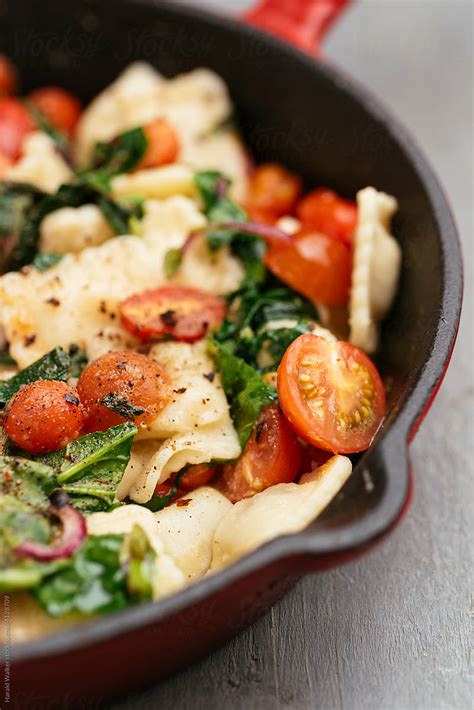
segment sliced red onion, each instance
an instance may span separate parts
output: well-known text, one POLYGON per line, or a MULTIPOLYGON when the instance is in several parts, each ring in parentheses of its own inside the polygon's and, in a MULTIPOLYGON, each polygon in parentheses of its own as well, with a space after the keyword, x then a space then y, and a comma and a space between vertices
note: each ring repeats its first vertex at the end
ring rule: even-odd
POLYGON ((26 541, 14 548, 14 552, 17 556, 36 560, 42 562, 47 562, 72 556, 85 539, 87 534, 86 522, 81 513, 70 505, 67 494, 60 490, 56 490, 50 497, 51 504, 50 512, 59 519, 62 525, 62 532, 59 538, 53 544, 45 544, 32 541, 26 541))
POLYGON ((197 229, 190 232, 186 240, 181 248, 181 256, 183 257, 190 249, 194 243, 197 238, 204 235, 205 231, 202 229, 197 229))
POLYGON ((284 246, 289 246, 292 242, 291 236, 276 226, 253 222, 227 221, 229 222, 218 222, 210 223, 203 228, 194 230, 189 234, 185 242, 181 248, 181 256, 184 257, 198 238, 219 229, 234 231, 244 234, 255 235, 263 238, 266 242, 275 244, 277 242, 284 246))

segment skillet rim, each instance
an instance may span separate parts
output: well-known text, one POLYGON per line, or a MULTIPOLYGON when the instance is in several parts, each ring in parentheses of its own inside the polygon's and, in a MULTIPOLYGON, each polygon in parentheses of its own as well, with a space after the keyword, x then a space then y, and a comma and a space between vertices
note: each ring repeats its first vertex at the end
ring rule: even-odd
MULTIPOLYGON (((383 466, 389 471, 391 464, 396 471, 387 474, 387 487, 378 505, 359 520, 336 531, 312 531, 309 527, 300 532, 275 538, 212 576, 203 578, 190 586, 168 597, 119 611, 19 645, 13 645, 10 650, 10 662, 21 663, 67 652, 74 652, 82 648, 133 632, 148 623, 155 623, 276 562, 296 556, 326 556, 336 553, 344 553, 374 543, 393 527, 406 505, 410 489, 408 457, 408 446, 433 401, 447 368, 455 343, 461 312, 463 275, 461 249, 455 221, 446 195, 429 161, 412 136, 377 96, 338 66, 327 60, 323 61, 292 46, 265 31, 244 23, 239 18, 187 5, 158 0, 115 0, 123 6, 143 6, 167 13, 182 19, 198 19, 206 22, 212 31, 227 29, 286 54, 289 61, 299 62, 320 73, 340 91, 346 93, 368 113, 377 119, 405 155, 425 190, 438 230, 442 256, 442 290, 436 331, 432 333, 431 346, 418 379, 404 395, 401 408, 387 418, 388 424, 359 463, 359 468, 376 453, 382 456, 383 466), (396 476, 401 466, 406 476, 396 476)), ((114 4, 107 0, 104 4, 114 4)))

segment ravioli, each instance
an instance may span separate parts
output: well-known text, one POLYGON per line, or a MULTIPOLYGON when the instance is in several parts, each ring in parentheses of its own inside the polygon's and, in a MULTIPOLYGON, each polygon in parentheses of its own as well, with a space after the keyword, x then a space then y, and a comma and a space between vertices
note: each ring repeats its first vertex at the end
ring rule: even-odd
POLYGON ((352 464, 349 458, 342 456, 333 456, 328 462, 311 473, 303 475, 299 483, 277 484, 250 498, 237 502, 221 520, 216 530, 214 544, 212 570, 217 570, 272 539, 281 535, 298 532, 304 528, 324 510, 341 488, 352 472, 352 464))
POLYGON ((387 314, 393 302, 397 289, 401 264, 401 250, 399 244, 389 231, 391 219, 397 209, 398 205, 394 197, 378 191, 371 186, 357 192, 358 216, 354 242, 354 260, 349 311, 350 341, 370 354, 376 351, 379 338, 379 324, 387 314))
POLYGON ((72 341, 83 347, 91 359, 105 352, 135 346, 136 342, 118 323, 118 305, 124 298, 143 289, 155 287, 166 280, 163 264, 164 256, 168 249, 182 246, 190 230, 203 226, 204 218, 192 201, 180 196, 164 201, 147 201, 145 208, 145 216, 142 223, 142 236, 121 236, 110 239, 100 246, 87 248, 76 254, 68 254, 54 267, 42 273, 30 267, 22 272, 10 272, 0 278, 0 323, 10 344, 10 352, 20 367, 25 367, 57 345, 68 346, 72 341))
MULTIPOLYGON (((218 75, 207 69, 198 69, 171 79, 165 79, 148 64, 137 62, 128 67, 113 83, 97 96, 84 112, 77 128, 76 159, 81 166, 87 166, 96 142, 109 140, 124 131, 162 117, 168 119, 178 132, 181 144, 179 162, 196 169, 219 169, 233 179, 232 196, 237 199, 244 199, 247 187, 249 162, 245 151, 235 131, 230 128, 218 128, 228 120, 232 113, 232 106, 225 84, 218 75)), ((113 190, 117 194, 129 192, 133 184, 141 186, 147 196, 160 197, 165 195, 157 193, 160 174, 151 195, 155 174, 148 176, 145 171, 139 176, 125 176, 116 178, 113 190)), ((189 195, 189 184, 175 170, 174 189, 189 195)))
POLYGON ((87 525, 88 533, 93 535, 124 534, 131 532, 134 525, 138 525, 145 533, 157 556, 157 573, 153 583, 153 594, 155 599, 173 593, 182 587, 186 581, 184 575, 173 559, 166 551, 157 529, 155 518, 152 512, 140 506, 128 505, 107 513, 95 513, 87 517, 87 525))
POLYGON ((240 445, 229 414, 229 406, 221 385, 220 376, 214 369, 212 360, 206 355, 205 344, 163 343, 154 346, 148 355, 154 359, 165 369, 172 382, 173 399, 148 426, 139 430, 132 451, 131 459, 117 490, 117 498, 122 499, 128 496, 137 503, 146 503, 152 496, 156 486, 187 465, 205 463, 215 460, 227 460, 237 458, 240 453, 240 445))
POLYGON ((69 182, 73 175, 70 168, 57 150, 53 140, 46 134, 38 131, 28 134, 24 139, 20 158, 13 166, 9 167, 5 174, 5 179, 18 182, 29 183, 43 191, 53 193, 63 184, 69 182))

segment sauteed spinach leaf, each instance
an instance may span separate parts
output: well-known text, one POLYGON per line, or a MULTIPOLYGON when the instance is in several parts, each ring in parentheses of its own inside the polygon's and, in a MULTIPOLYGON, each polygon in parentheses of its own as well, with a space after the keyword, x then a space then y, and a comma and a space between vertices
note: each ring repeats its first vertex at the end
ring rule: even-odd
POLYGON ((0 591, 28 588, 37 584, 43 576, 57 568, 57 563, 41 564, 32 560, 18 558, 14 553, 16 546, 27 540, 43 543, 48 543, 52 535, 53 525, 46 513, 49 507, 48 497, 56 486, 56 474, 50 467, 41 463, 18 457, 8 456, 0 456, 0 591))
POLYGON ((110 428, 105 432, 95 432, 79 438, 69 443, 65 449, 34 458, 52 467, 57 472, 57 482, 69 496, 74 507, 86 513, 110 509, 113 505, 116 488, 122 477, 130 458, 131 445, 138 428, 127 422, 110 428))
POLYGON ((50 616, 56 617, 75 612, 85 614, 106 613, 123 608, 131 604, 152 598, 154 580, 158 572, 156 554, 142 529, 136 524, 127 536, 110 534, 99 536, 90 535, 80 549, 55 572, 44 577, 33 592, 36 599, 50 616))
POLYGON ((23 385, 40 380, 53 380, 66 381, 70 373, 70 360, 68 356, 61 347, 57 347, 18 373, 8 380, 0 381, 0 408, 4 407, 11 398, 23 385))
POLYGON ((254 425, 263 409, 277 401, 277 394, 274 388, 266 384, 259 373, 255 370, 242 359, 233 354, 226 344, 220 344, 215 341, 210 341, 210 349, 217 368, 220 372, 225 393, 231 405, 231 415, 243 449, 252 432, 254 425))
POLYGON ((43 194, 40 198, 30 202, 23 213, 22 224, 18 233, 18 240, 10 258, 9 269, 15 270, 31 262, 34 258, 36 253, 40 235, 40 226, 42 221, 48 214, 64 207, 77 207, 90 203, 96 204, 101 210, 104 216, 118 234, 125 234, 129 232, 129 222, 132 217, 141 217, 143 213, 141 204, 123 205, 116 202, 106 195, 84 174, 73 183, 63 185, 53 194, 43 194))
POLYGON ((56 253, 50 252, 39 252, 34 258, 31 265, 39 271, 42 272, 47 270, 51 268, 57 264, 63 258, 63 254, 56 253))
POLYGON ((148 140, 142 127, 136 127, 119 135, 110 142, 100 142, 96 144, 92 160, 92 165, 87 173, 89 181, 107 192, 110 187, 110 180, 113 176, 130 171, 137 167, 144 155, 148 146, 148 140))

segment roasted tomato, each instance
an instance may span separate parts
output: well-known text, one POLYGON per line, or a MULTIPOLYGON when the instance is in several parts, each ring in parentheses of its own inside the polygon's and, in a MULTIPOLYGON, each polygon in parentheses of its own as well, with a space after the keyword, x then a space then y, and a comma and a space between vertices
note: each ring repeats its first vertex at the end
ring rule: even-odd
POLYGON ((28 98, 30 103, 40 111, 51 125, 59 131, 68 135, 72 135, 80 116, 81 110, 81 106, 77 98, 70 93, 58 87, 44 87, 36 90, 31 93, 28 98))
POLYGON ((15 93, 17 82, 17 76, 15 68, 5 55, 0 54, 0 95, 10 95, 15 93))
POLYGON ((258 166, 250 179, 247 204, 250 215, 260 215, 259 221, 265 222, 283 215, 291 213, 301 192, 302 184, 299 177, 277 164, 269 163, 258 166))
MULTIPOLYGON (((171 500, 170 503, 174 502, 181 497, 191 492, 200 487, 208 484, 215 476, 219 468, 217 465, 205 464, 198 464, 189 467, 188 469, 180 478, 177 492, 171 500)), ((173 474, 167 481, 158 484, 155 489, 155 495, 161 497, 165 497, 169 495, 173 486, 177 474, 173 474)))
POLYGON ((13 160, 15 160, 19 157, 23 140, 26 135, 35 129, 36 125, 32 117, 26 108, 19 100, 9 97, 4 97, 0 99, 0 151, 13 160))
POLYGON ((213 295, 197 289, 170 285, 136 294, 128 298, 120 304, 120 312, 123 325, 134 335, 143 340, 168 336, 176 340, 192 343, 204 337, 208 331, 219 326, 223 321, 225 313, 225 304, 221 299, 213 295))
POLYGON ((180 140, 177 132, 173 126, 165 119, 158 119, 144 126, 144 132, 148 142, 148 146, 144 155, 138 167, 140 169, 151 168, 175 162, 178 156, 180 149, 180 140))
POLYGON ((278 241, 270 242, 269 247, 265 255, 265 262, 269 269, 282 281, 310 299, 326 305, 340 305, 346 303, 348 299, 351 280, 352 260, 350 250, 343 244, 326 235, 309 228, 305 228, 296 233, 291 242, 278 241))
POLYGON ((251 436, 240 458, 234 463, 224 465, 222 473, 215 482, 215 487, 233 502, 249 497, 273 485, 280 483, 288 483, 294 481, 300 470, 301 460, 301 448, 295 435, 276 404, 264 409, 258 420, 251 436))
POLYGON ((297 205, 296 212, 303 225, 313 228, 348 245, 352 244, 352 237, 355 230, 357 218, 357 208, 354 202, 342 198, 332 191, 325 188, 319 188, 306 195, 297 205))
POLYGON ((187 492, 192 491, 199 487, 207 485, 211 481, 218 471, 218 466, 209 464, 197 464, 190 467, 180 479, 179 486, 180 490, 187 492))
POLYGON ((297 338, 286 351, 278 370, 278 388, 279 402, 286 417, 300 437, 314 446, 335 453, 345 454, 359 452, 369 447, 385 415, 386 406, 384 388, 379 374, 375 366, 362 350, 351 344, 344 342, 331 342, 322 337, 307 333, 297 338))
POLYGON ((82 373, 77 384, 79 395, 86 410, 85 429, 90 432, 106 430, 110 427, 123 422, 127 419, 101 403, 103 398, 110 394, 121 395, 129 404, 145 410, 133 418, 134 423, 140 426, 144 426, 158 415, 171 398, 171 390, 168 376, 158 364, 144 355, 132 352, 110 352, 90 363, 82 373))
POLYGON ((21 448, 31 453, 43 453, 59 450, 78 437, 84 422, 84 411, 77 391, 65 383, 58 381, 37 381, 23 386, 14 397, 8 407, 4 426, 7 434, 14 443, 21 448))

